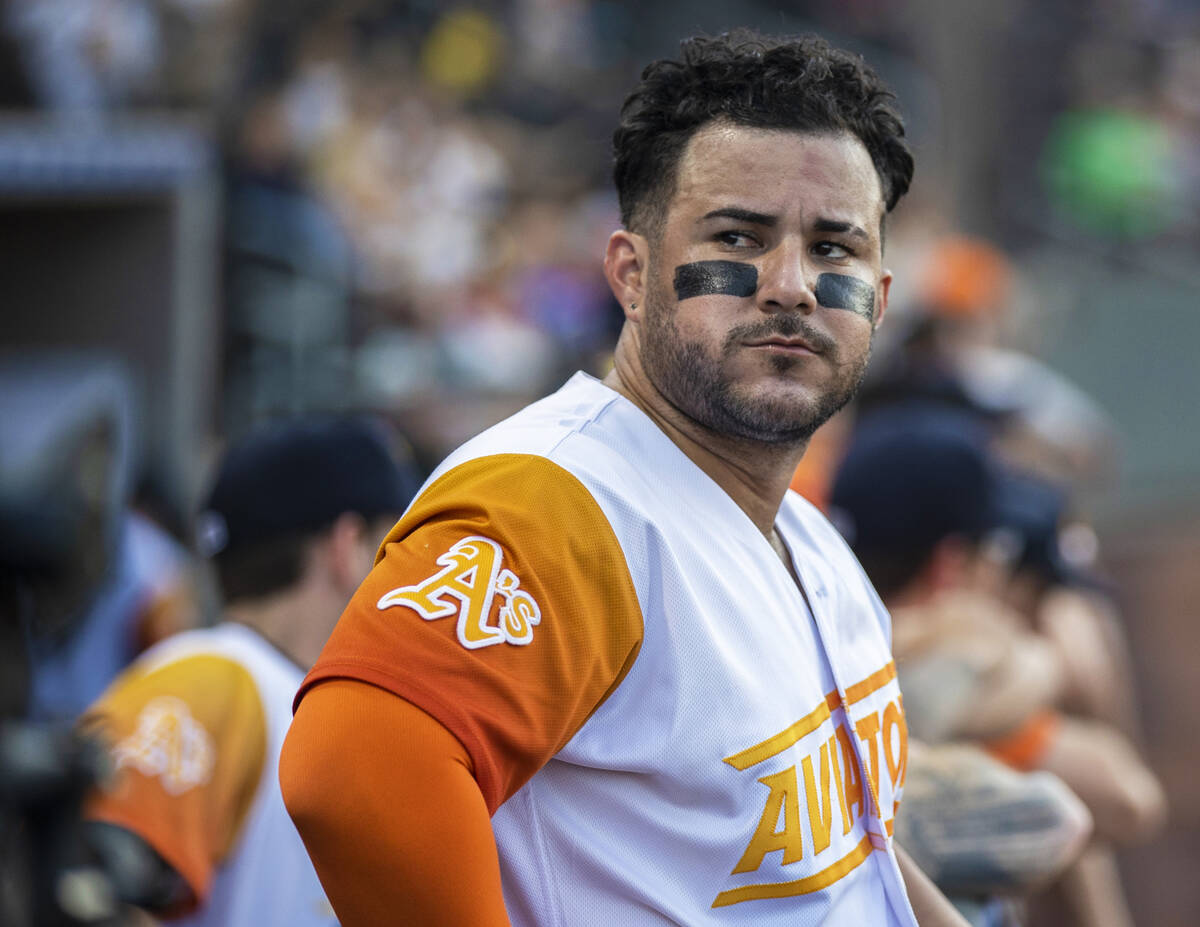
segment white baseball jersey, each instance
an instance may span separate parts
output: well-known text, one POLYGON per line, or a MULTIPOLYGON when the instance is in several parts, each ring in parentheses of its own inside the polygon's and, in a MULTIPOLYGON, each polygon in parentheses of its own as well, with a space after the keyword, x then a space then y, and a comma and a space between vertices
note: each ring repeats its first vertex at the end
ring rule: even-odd
POLYGON ((184 877, 200 902, 195 911, 172 924, 218 927, 330 927, 337 922, 282 800, 277 774, 279 752, 291 719, 290 703, 304 673, 254 631, 240 624, 226 623, 179 634, 150 649, 111 685, 84 717, 82 723, 103 729, 117 773, 111 788, 88 805, 87 817, 120 825, 138 834, 184 877))
POLYGON ((468 443, 443 463, 383 545, 376 566, 347 610, 303 688, 330 677, 358 678, 393 691, 441 721, 466 747, 493 818, 508 912, 515 925, 896 925, 915 925, 889 837, 904 775, 908 739, 889 646, 888 616, 841 537, 811 505, 789 492, 776 521, 804 591, 745 513, 633 404, 589 376, 578 374, 560 390, 468 443))

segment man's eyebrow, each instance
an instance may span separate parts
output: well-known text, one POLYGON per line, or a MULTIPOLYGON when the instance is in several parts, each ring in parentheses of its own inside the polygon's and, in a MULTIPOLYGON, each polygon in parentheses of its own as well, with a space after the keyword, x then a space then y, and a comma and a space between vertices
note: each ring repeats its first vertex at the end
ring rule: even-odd
POLYGON ((709 212, 702 217, 702 221, 714 218, 728 218, 766 227, 774 227, 778 222, 778 217, 738 207, 724 207, 709 212))
POLYGON ((814 231, 846 234, 863 239, 869 239, 870 235, 865 229, 852 223, 825 218, 819 218, 814 221, 813 227, 814 231))

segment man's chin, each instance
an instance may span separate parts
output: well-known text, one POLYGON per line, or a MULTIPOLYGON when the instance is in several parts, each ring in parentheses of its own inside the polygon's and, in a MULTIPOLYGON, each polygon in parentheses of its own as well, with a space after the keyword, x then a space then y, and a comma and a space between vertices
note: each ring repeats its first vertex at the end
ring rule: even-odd
POLYGON ((806 406, 799 406, 795 403, 736 403, 724 409, 725 430, 739 437, 774 445, 789 445, 806 441, 824 419, 816 420, 820 414, 806 406))
POLYGON ((808 390, 790 389, 735 398, 729 410, 740 425, 744 437, 752 437, 765 443, 785 445, 806 442, 815 431, 845 405, 850 397, 840 398, 834 402, 822 401, 825 397, 816 397, 808 390))

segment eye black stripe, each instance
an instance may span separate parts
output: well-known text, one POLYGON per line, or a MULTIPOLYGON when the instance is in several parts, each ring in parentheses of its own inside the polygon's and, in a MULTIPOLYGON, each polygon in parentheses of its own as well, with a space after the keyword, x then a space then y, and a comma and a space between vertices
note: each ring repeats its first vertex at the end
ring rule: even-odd
POLYGON ((757 291, 757 269, 754 265, 742 262, 718 260, 710 260, 679 265, 675 270, 674 285, 677 299, 681 300, 704 295, 728 295, 746 298, 757 291))
POLYGON ((824 307, 850 310, 870 320, 874 318, 875 304, 875 289, 869 284, 855 277, 832 273, 824 273, 818 276, 814 294, 819 304, 824 307))

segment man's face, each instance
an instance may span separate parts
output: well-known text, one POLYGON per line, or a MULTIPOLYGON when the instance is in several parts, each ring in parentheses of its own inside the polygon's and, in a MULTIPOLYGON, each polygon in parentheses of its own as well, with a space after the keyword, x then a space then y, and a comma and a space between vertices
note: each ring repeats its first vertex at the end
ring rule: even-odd
POLYGON ((880 228, 884 209, 879 180, 865 147, 850 134, 822 135, 715 124, 702 129, 689 141, 678 166, 677 188, 656 239, 650 242, 645 323, 640 336, 642 366, 658 391, 687 416, 718 433, 774 444, 801 442, 852 397, 865 371, 874 329, 885 307, 890 276, 882 274, 880 228))

